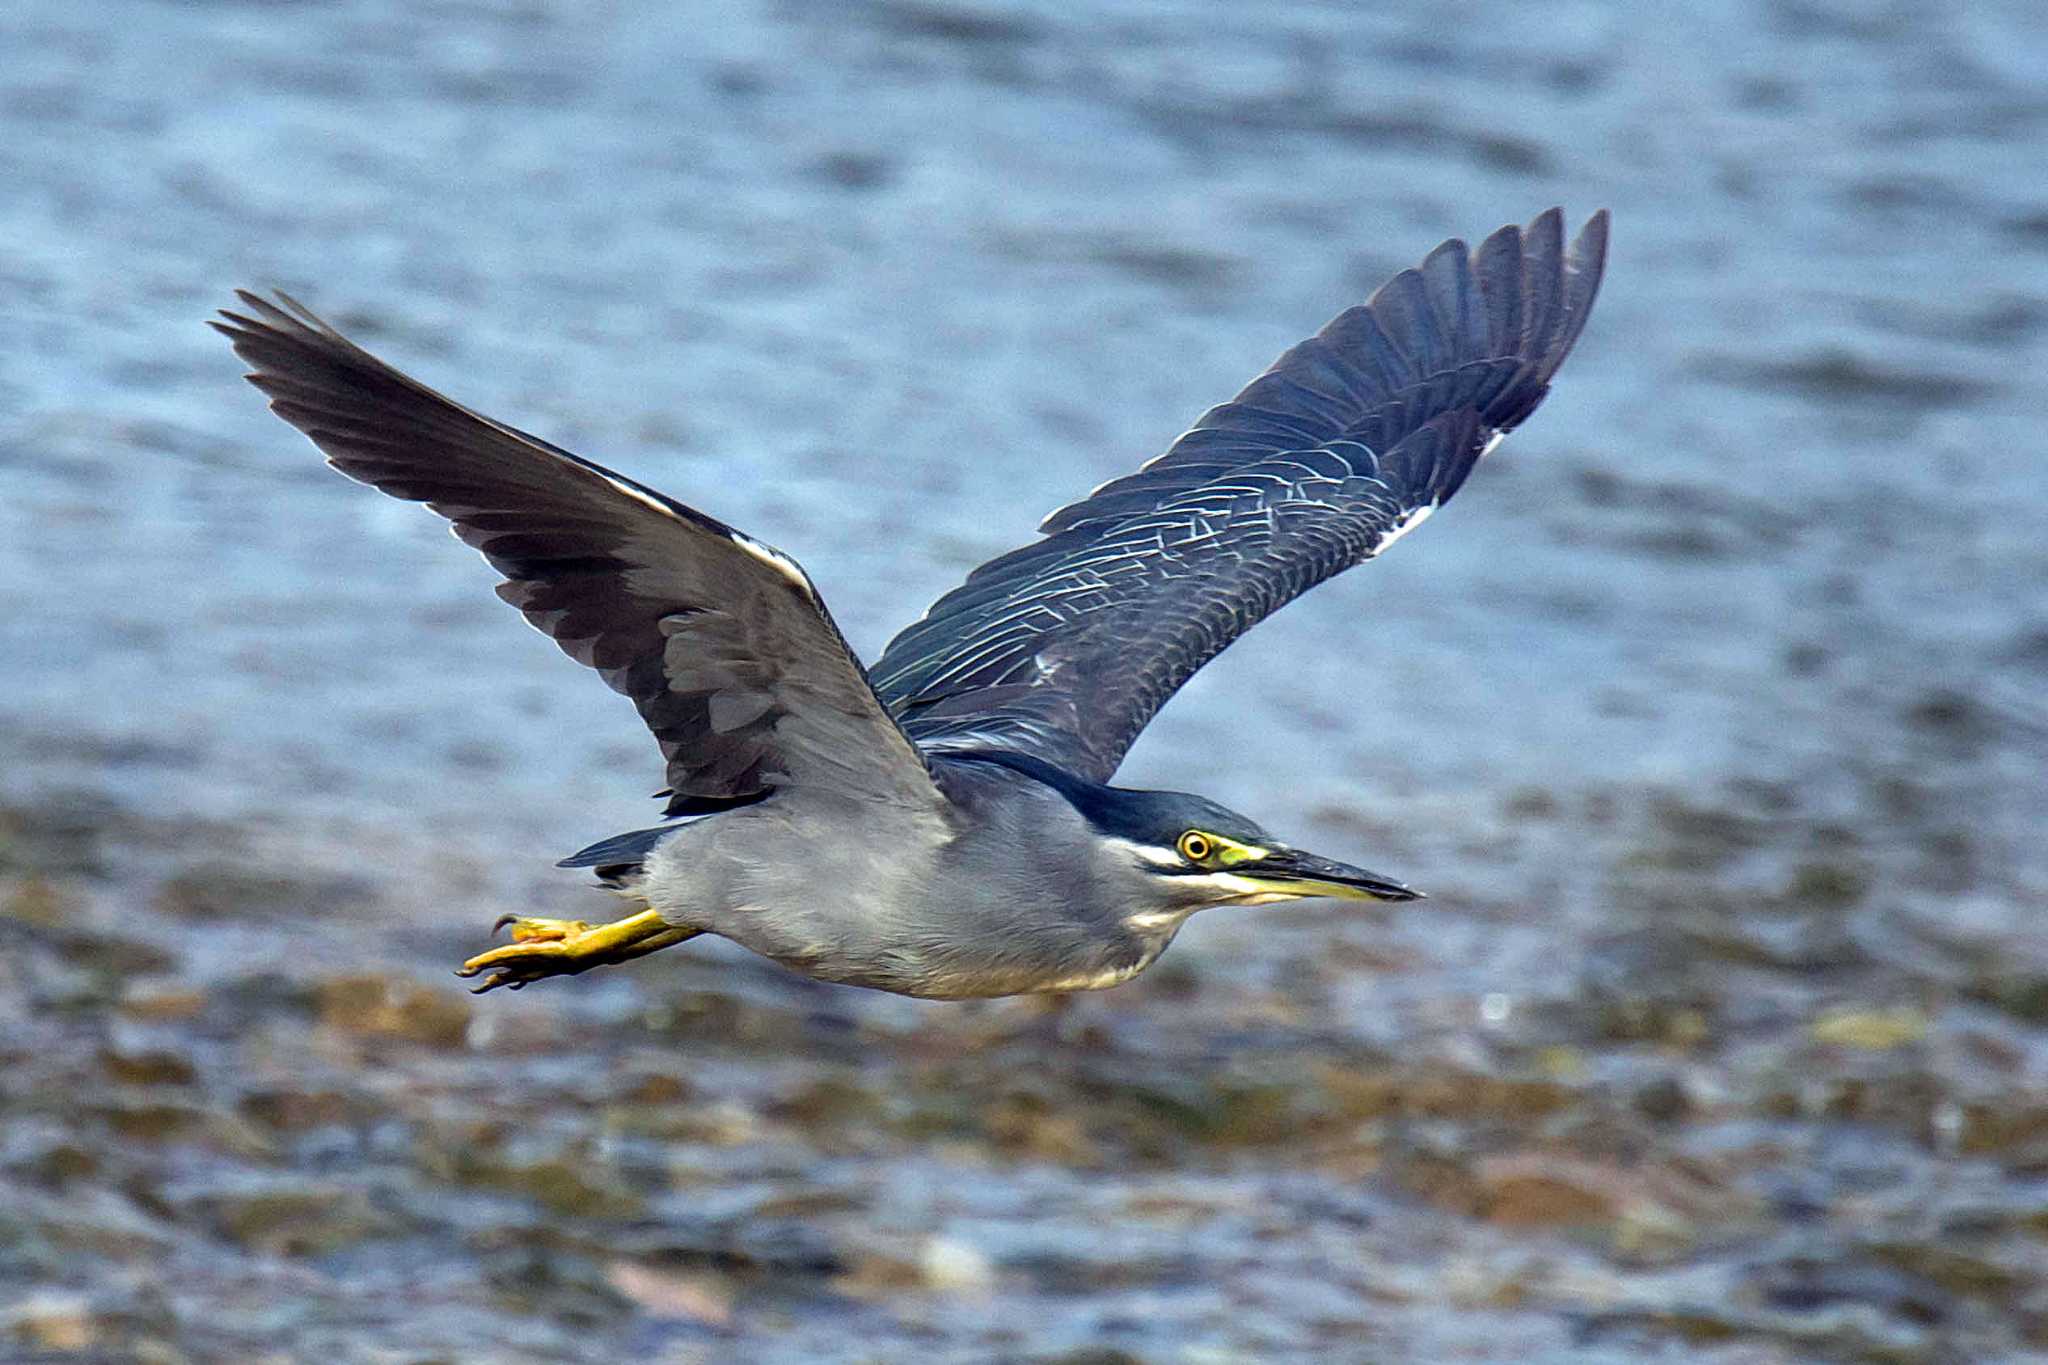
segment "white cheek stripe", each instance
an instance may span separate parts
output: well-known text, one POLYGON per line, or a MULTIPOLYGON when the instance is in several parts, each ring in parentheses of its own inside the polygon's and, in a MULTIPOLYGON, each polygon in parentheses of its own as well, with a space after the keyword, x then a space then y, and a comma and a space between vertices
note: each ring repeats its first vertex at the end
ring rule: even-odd
POLYGON ((1272 886, 1239 875, 1228 873, 1214 873, 1195 879, 1203 883, 1238 894, 1274 894, 1272 886))
POLYGON ((1283 889, 1249 878, 1229 873, 1212 873, 1191 880, 1229 893, 1238 898, 1235 903, 1245 905, 1257 905, 1305 898, 1319 893, 1283 889))
POLYGON ((1118 838, 1110 838, 1104 841, 1106 847, 1129 854, 1138 860, 1156 867, 1168 867, 1177 868, 1185 866, 1185 862, 1176 851, 1141 844, 1134 841, 1118 838))
MULTIPOLYGON (((1303 898, 1317 893, 1288 891, 1232 872, 1217 871, 1187 874, 1175 880, 1181 885, 1210 888, 1238 898, 1245 904, 1258 904, 1303 898)), ((1188 864, 1174 851, 1119 838, 1105 839, 1105 846, 1129 855, 1138 861, 1157 867, 1184 870, 1188 864)), ((1132 929, 1149 930, 1170 927, 1185 919, 1197 906, 1160 911, 1142 912, 1126 917, 1125 922, 1132 929)), ((1264 856, 1268 850, 1253 849, 1255 856, 1264 856)), ((1061 988, 1087 989, 1092 987, 1074 986, 1061 988)))

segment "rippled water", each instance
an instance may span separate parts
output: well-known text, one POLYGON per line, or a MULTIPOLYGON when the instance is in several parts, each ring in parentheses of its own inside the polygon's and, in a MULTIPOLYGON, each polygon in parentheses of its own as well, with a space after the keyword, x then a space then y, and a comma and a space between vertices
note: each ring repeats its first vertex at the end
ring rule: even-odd
POLYGON ((2048 478, 2039 377, 2048 358, 2048 29, 2032 4, 1380 5, 476 5, 16 5, 0 19, 0 912, 0 1356, 857 1360, 1979 1360, 2048 1353, 2048 785, 2048 478), (627 470, 798 555, 866 654, 972 565, 1020 540, 1043 511, 1146 457, 1292 342, 1450 233, 1474 237, 1554 203, 1615 212, 1607 291, 1554 396, 1425 535, 1288 610, 1201 676, 1146 735, 1123 779, 1209 792, 1310 845, 1408 878, 1434 899, 1376 916, 1319 905, 1203 917, 1152 974, 1048 1022, 1026 1006, 938 1007, 816 987, 717 946, 473 1003, 443 975, 502 909, 601 910, 552 856, 649 818, 657 758, 629 709, 498 605, 486 570, 424 514, 339 480, 251 394, 202 318, 237 285, 288 287, 388 358, 473 405, 627 470))

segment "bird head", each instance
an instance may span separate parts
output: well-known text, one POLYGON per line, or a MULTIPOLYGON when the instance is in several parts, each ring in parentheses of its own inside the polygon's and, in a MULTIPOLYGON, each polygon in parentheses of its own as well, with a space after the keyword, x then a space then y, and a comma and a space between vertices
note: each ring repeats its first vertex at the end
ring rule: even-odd
POLYGON ((1271 836, 1250 819, 1209 800, 1184 793, 1098 788, 1086 813, 1114 854, 1129 858, 1145 876, 1151 891, 1169 904, 1194 908, 1221 904, 1254 905, 1310 897, 1407 902, 1423 895, 1390 877, 1299 850, 1271 836))

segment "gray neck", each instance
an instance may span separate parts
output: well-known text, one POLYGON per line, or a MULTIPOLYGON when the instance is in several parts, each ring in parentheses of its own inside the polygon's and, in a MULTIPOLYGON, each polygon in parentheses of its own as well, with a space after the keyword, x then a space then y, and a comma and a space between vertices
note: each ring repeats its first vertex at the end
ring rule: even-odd
POLYGON ((994 974, 1010 977, 1028 962, 1034 990, 1097 988, 1129 979, 1163 952, 1195 905, 1164 902, 1161 883, 1129 851, 1103 839, 1062 792, 1022 771, 986 762, 950 762, 942 758, 933 763, 939 783, 951 802, 957 829, 952 841, 935 853, 929 910, 939 914, 950 904, 965 912, 960 921, 983 927, 980 944, 961 943, 960 960, 985 955, 994 974), (988 868, 1008 869, 992 880, 988 868))

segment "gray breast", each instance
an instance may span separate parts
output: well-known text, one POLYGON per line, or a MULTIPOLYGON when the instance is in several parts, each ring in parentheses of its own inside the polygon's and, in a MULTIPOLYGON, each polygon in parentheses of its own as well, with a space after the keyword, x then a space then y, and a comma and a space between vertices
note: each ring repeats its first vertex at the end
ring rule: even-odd
POLYGON ((952 998, 1097 988, 1130 979, 1164 949, 1178 923, 1133 931, 1121 912, 1139 888, 1121 881, 1142 875, 1100 855, 1097 838, 1063 797, 1026 777, 987 765, 970 765, 978 770, 948 784, 952 810, 947 821, 885 806, 786 792, 756 806, 714 817, 664 845, 650 869, 650 893, 667 918, 703 927, 816 978, 922 996, 952 998))
POLYGON ((1179 924, 1137 932, 1125 921, 1145 888, 1144 875, 1126 857, 1105 855, 1100 838, 1064 797, 1024 775, 992 765, 967 764, 962 776, 944 775, 959 823, 957 835, 936 853, 931 883, 899 906, 893 928, 920 947, 921 994, 955 996, 1101 988, 1130 979, 1161 952, 1179 924))

